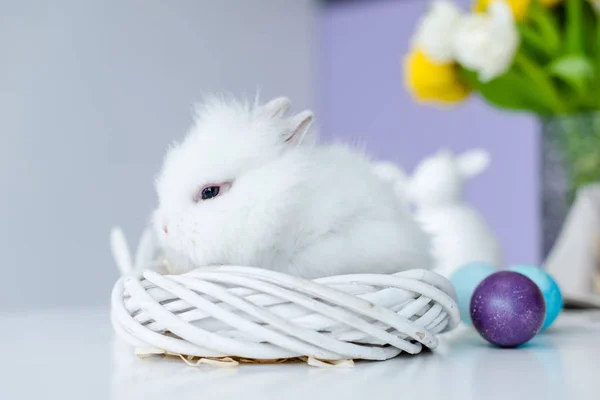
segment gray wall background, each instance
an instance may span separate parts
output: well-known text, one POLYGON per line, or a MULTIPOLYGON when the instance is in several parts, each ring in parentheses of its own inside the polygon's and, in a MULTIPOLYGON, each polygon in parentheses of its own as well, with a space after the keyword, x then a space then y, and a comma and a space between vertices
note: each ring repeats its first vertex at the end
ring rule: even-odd
POLYGON ((0 228, 2 288, 0 292, 0 310, 108 304, 111 287, 118 275, 108 249, 108 231, 114 224, 122 225, 130 242, 136 241, 155 202, 152 182, 168 142, 183 135, 190 124, 191 106, 205 92, 222 91, 253 96, 260 85, 263 98, 286 94, 298 108, 314 106, 312 94, 316 4, 309 0, 192 0, 171 2, 158 0, 23 2, 0 0, 0 228))

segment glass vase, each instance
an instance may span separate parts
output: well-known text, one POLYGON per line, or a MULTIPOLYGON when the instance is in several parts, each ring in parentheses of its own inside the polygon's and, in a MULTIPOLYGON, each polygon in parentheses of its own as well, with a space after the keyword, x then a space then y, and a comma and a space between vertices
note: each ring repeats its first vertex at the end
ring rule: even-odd
POLYGON ((546 117, 541 120, 542 132, 542 178, 543 254, 544 258, 548 255, 559 234, 571 204, 575 197, 577 189, 589 183, 600 181, 600 112, 589 112, 580 114, 546 117))

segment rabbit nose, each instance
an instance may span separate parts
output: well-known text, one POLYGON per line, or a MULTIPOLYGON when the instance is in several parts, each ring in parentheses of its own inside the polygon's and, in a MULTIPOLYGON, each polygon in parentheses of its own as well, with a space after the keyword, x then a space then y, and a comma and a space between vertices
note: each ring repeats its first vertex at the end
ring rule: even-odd
POLYGON ((168 229, 167 225, 164 225, 163 228, 164 233, 167 234, 168 234, 168 229))

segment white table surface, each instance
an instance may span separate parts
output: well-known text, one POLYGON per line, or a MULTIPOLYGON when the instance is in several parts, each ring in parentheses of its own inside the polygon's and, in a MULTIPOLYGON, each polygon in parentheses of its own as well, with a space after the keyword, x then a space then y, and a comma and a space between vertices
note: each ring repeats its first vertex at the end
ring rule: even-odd
POLYGON ((442 337, 441 346, 435 351, 415 356, 403 356, 384 362, 363 362, 350 369, 320 369, 301 364, 269 365, 243 365, 235 369, 224 369, 207 366, 191 367, 176 359, 155 358, 142 360, 134 357, 129 348, 113 336, 107 310, 64 310, 33 313, 0 314, 0 338, 3 348, 0 364, 0 399, 79 399, 83 400, 108 399, 177 399, 317 399, 453 399, 518 400, 570 399, 575 400, 600 399, 600 313, 594 312, 563 314, 551 330, 537 337, 525 347, 516 350, 496 349, 486 344, 471 330, 466 328, 442 337))

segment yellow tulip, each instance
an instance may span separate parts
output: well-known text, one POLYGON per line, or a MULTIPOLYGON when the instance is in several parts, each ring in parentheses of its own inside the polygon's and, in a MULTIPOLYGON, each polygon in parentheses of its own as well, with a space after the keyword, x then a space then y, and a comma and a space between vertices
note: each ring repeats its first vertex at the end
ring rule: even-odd
MULTIPOLYGON (((503 0, 507 2, 513 13, 514 18, 517 23, 523 21, 526 17, 528 13, 531 2, 531 0, 503 0)), ((474 12, 485 12, 489 4, 493 1, 499 1, 497 0, 476 0, 474 7, 474 12)), ((546 2, 559 1, 561 0, 541 0, 546 2)))
POLYGON ((450 104, 459 102, 467 97, 471 90, 460 78, 458 71, 458 65, 455 63, 445 63, 441 64, 432 62, 421 50, 417 49, 408 54, 405 60, 405 82, 409 91, 415 99, 420 102, 427 103, 450 104))

